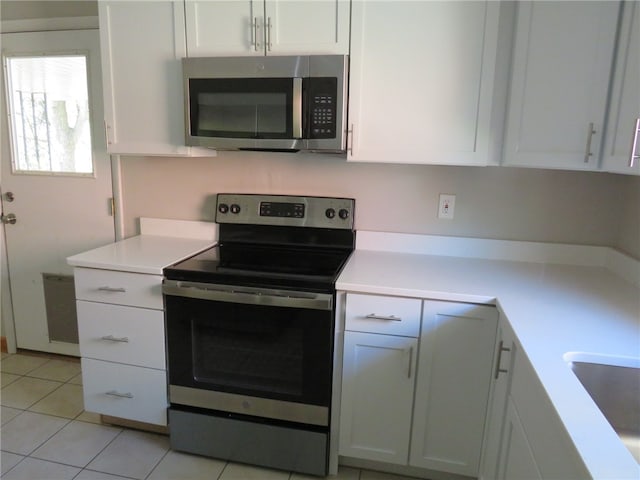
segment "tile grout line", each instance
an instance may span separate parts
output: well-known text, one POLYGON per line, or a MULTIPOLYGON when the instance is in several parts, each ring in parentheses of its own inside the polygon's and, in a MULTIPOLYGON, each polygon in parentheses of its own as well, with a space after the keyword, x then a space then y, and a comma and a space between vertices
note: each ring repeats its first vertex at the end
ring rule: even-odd
MULTIPOLYGON (((65 385, 83 386, 76 384, 69 383, 79 374, 72 375, 67 381, 62 381, 30 376, 29 374, 45 365, 55 358, 50 358, 45 363, 34 368, 23 374, 18 374, 7 372, 18 377, 12 383, 20 379, 25 377, 56 382, 61 384, 26 409, 21 409, 13 407, 6 407, 21 411, 20 413, 6 423, 8 424, 26 412, 58 418, 67 421, 58 430, 33 449, 29 454, 25 455, 15 453, 4 450, 2 451, 23 457, 19 461, 6 472, 0 476, 0 480, 19 465, 23 463, 25 459, 30 458, 34 460, 42 461, 79 469, 78 473, 72 477, 72 480, 76 478, 86 471, 109 475, 116 475, 108 472, 87 468, 95 459, 99 456, 115 441, 125 432, 130 430, 125 427, 118 427, 77 419, 86 412, 83 403, 83 408, 81 412, 73 418, 63 417, 51 414, 36 412, 29 410, 34 405, 43 400, 65 385), (79 422, 97 425, 109 426, 113 428, 118 428, 119 432, 98 452, 82 467, 68 464, 58 461, 50 460, 36 457, 32 455, 47 442, 57 435, 65 428, 71 424, 71 422, 79 422)), ((173 450, 169 447, 149 472, 142 480, 148 480, 151 476, 158 468, 160 464, 173 450)), ((227 470, 232 462, 222 460, 226 463, 215 480, 223 480, 225 471, 227 470)), ((354 480, 362 480, 363 469, 358 469, 354 480)), ((296 472, 290 472, 283 471, 287 473, 286 480, 293 480, 296 472)), ((132 480, 141 480, 126 475, 116 474, 121 477, 132 480)), ((12 355, 8 355, 1 360, 4 360, 12 355)))
POLYGON ((171 452, 171 448, 169 446, 169 448, 162 456, 150 471, 145 477, 145 480, 146 480, 150 477, 167 455, 171 452))

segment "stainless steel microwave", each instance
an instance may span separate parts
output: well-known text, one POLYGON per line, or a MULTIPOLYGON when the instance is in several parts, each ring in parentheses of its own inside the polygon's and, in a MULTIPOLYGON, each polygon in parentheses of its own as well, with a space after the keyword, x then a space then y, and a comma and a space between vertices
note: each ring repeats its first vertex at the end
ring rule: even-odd
POLYGON ((313 151, 330 152, 343 152, 346 148, 346 112, 348 57, 344 55, 187 58, 182 59, 185 102, 185 123, 186 145, 208 147, 224 150, 313 151))

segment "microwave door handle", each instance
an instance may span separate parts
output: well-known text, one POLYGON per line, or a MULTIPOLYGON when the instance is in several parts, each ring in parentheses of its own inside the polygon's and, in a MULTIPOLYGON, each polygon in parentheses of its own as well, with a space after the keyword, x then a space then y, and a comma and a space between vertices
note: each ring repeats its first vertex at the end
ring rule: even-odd
POLYGON ((298 77, 293 78, 293 112, 292 118, 293 138, 299 139, 302 138, 302 110, 303 106, 302 89, 303 79, 298 77))

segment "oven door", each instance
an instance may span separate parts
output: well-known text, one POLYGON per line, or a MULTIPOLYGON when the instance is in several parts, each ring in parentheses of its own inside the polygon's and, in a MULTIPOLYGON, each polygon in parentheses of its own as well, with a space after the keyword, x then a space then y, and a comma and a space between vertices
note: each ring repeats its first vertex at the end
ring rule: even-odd
POLYGON ((170 401, 172 405, 181 405, 315 425, 328 425, 331 390, 333 344, 333 295, 165 280, 163 288, 166 318, 170 401))

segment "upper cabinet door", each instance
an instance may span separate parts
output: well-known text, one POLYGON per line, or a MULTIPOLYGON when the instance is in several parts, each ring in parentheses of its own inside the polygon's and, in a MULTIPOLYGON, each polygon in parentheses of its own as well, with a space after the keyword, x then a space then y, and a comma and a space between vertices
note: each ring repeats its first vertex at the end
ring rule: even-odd
POLYGON ((603 157, 603 169, 612 172, 640 175, 640 121, 640 4, 634 1, 624 2, 617 58, 614 71, 612 92, 603 157))
POLYGON ((517 17, 510 94, 505 136, 504 165, 581 170, 597 169, 602 141, 608 90, 615 44, 620 3, 605 1, 577 1, 527 2, 517 2, 517 17))
POLYGON ((264 55, 264 5, 262 0, 247 0, 243 1, 231 0, 223 1, 199 0, 186 0, 185 5, 187 48, 188 57, 217 56, 264 55))
POLYGON ((168 2, 164 1, 146 2, 98 1, 105 112, 105 123, 108 152, 114 154, 182 155, 189 154, 190 150, 185 146, 184 129, 181 58, 185 56, 184 23, 184 10, 182 2, 168 2), (141 28, 145 25, 153 25, 153 28, 141 28))
POLYGON ((244 1, 232 0, 221 1, 215 0, 186 0, 185 7, 188 55, 192 57, 205 56, 230 56, 284 54, 347 54, 349 49, 350 0, 248 0, 244 1))
POLYGON ((266 54, 349 54, 350 0, 265 0, 265 42, 266 54))
POLYGON ((492 132, 492 111, 497 54, 500 3, 489 1, 424 1, 373 1, 353 0, 352 5, 352 29, 351 36, 349 122, 350 136, 348 160, 368 162, 480 165, 489 163, 492 132))

